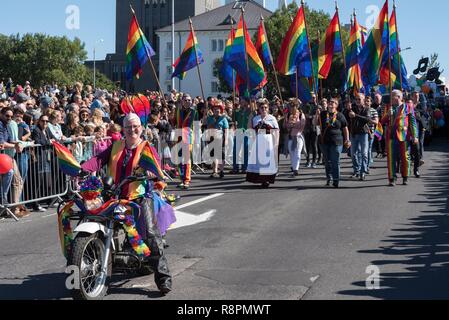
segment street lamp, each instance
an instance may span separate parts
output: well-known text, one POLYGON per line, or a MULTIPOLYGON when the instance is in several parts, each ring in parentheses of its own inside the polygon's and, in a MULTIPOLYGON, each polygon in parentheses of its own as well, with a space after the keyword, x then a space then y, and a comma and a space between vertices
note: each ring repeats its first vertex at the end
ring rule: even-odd
POLYGON ((105 41, 102 39, 100 39, 95 42, 93 52, 94 65, 93 78, 93 83, 94 91, 96 88, 96 47, 97 43, 102 43, 105 41))

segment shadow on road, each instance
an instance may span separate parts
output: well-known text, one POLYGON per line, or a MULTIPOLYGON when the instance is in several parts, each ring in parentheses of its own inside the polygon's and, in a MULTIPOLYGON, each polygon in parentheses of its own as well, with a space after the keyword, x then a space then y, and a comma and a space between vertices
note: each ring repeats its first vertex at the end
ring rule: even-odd
MULTIPOLYGON (((372 265, 378 266, 381 270, 387 266, 391 268, 400 268, 402 272, 381 273, 380 290, 367 290, 365 282, 356 282, 352 284, 360 289, 340 291, 339 294, 350 296, 362 296, 383 299, 449 299, 449 170, 447 166, 449 155, 445 154, 441 161, 432 161, 432 169, 422 178, 425 186, 425 194, 419 194, 426 199, 422 201, 410 201, 411 204, 424 204, 428 210, 420 211, 420 215, 411 219, 399 228, 392 229, 392 235, 382 241, 386 245, 374 250, 363 250, 358 253, 382 255, 390 259, 372 261, 372 265)), ((449 148, 441 143, 433 147, 432 151, 447 152, 449 148)))
POLYGON ((63 273, 49 273, 45 274, 33 275, 22 278, 0 278, 0 300, 49 300, 70 298, 70 292, 65 287, 65 283, 67 274, 63 273), (13 282, 17 282, 21 281, 21 283, 7 284, 3 283, 8 281, 13 282))

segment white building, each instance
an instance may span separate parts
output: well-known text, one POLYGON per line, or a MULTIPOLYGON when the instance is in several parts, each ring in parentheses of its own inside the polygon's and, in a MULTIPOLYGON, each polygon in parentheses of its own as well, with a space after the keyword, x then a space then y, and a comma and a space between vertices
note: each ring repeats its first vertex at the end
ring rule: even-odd
MULTIPOLYGON (((254 2, 256 2, 265 8, 266 6, 266 0, 254 0, 254 2)), ((225 4, 228 4, 236 2, 238 0, 225 0, 225 4)))
MULTIPOLYGON (((231 21, 233 21, 235 29, 240 18, 241 11, 233 9, 234 2, 194 17, 192 19, 193 24, 200 48, 203 55, 204 63, 200 65, 205 98, 223 93, 218 92, 219 82, 218 78, 214 76, 214 69, 215 61, 223 57, 225 46, 231 27, 231 21)), ((171 27, 169 26, 155 31, 159 38, 159 73, 162 89, 167 92, 172 90, 172 86, 171 78, 172 70, 171 62, 172 56, 172 38, 171 27)), ((260 22, 261 15, 266 18, 272 15, 272 13, 257 3, 251 0, 245 4, 245 18, 249 31, 254 34, 257 30, 260 22)), ((198 73, 196 68, 187 72, 186 78, 181 81, 176 78, 175 83, 175 89, 182 92, 186 92, 194 96, 202 96, 198 73)), ((175 24, 175 55, 176 59, 180 56, 185 45, 190 32, 190 27, 188 19, 175 24)))

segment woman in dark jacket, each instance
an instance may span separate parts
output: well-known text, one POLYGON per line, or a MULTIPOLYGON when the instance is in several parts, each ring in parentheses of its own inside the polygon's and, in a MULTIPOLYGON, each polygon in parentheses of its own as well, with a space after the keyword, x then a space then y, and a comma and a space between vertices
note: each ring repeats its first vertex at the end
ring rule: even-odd
MULTIPOLYGON (((34 148, 34 160, 31 165, 30 172, 34 172, 34 176, 30 179, 37 179, 34 182, 35 186, 33 199, 38 199, 46 196, 46 191, 50 187, 51 159, 51 147, 50 134, 48 129, 49 117, 43 114, 39 119, 38 123, 32 134, 32 139, 36 144, 41 146, 34 148)), ((33 206, 34 211, 46 211, 37 202, 33 206)))

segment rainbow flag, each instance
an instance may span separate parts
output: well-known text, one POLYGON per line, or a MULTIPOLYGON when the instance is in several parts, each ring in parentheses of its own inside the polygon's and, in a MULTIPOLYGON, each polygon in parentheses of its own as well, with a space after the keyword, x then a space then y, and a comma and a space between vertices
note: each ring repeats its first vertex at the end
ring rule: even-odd
POLYGON ((192 69, 198 65, 204 63, 203 55, 199 48, 197 39, 193 28, 190 33, 189 37, 183 51, 181 55, 177 60, 174 65, 175 69, 174 73, 172 74, 172 78, 176 77, 182 80, 185 78, 186 72, 192 69))
POLYGON ((361 73, 361 69, 359 63, 359 56, 362 49, 362 33, 361 28, 358 22, 356 17, 354 15, 354 23, 351 28, 350 36, 349 41, 348 50, 346 54, 347 76, 346 85, 347 83, 347 88, 354 88, 356 92, 360 92, 363 85, 361 73))
POLYGON ((228 85, 233 90, 232 86, 235 86, 236 78, 235 72, 231 65, 230 64, 230 59, 231 51, 235 36, 235 31, 233 27, 232 28, 227 40, 225 49, 224 54, 222 65, 220 70, 221 74, 228 85))
POLYGON ((267 38, 268 40, 268 38, 265 32, 264 24, 263 20, 261 20, 258 31, 257 38, 256 47, 257 51, 263 62, 266 67, 270 66, 272 63, 270 52, 269 44, 267 38))
POLYGON ((74 177, 78 176, 79 173, 81 169, 80 165, 70 151, 64 146, 55 141, 52 143, 54 147, 56 152, 56 156, 58 160, 61 171, 65 174, 74 177))
POLYGON ((374 26, 359 56, 359 64, 362 69, 362 77, 365 88, 377 85, 379 77, 379 73, 381 68, 382 58, 384 53, 387 48, 388 36, 388 0, 386 0, 384 5, 374 26))
POLYGON ((298 64, 301 76, 308 77, 312 76, 312 68, 310 60, 309 41, 306 29, 306 22, 303 7, 301 7, 298 12, 285 37, 282 43, 279 56, 276 64, 276 68, 282 75, 293 75, 297 70, 297 66, 298 64))
MULTIPOLYGON (((230 57, 230 64, 236 71, 239 77, 243 80, 246 85, 245 93, 248 90, 261 89, 266 83, 266 76, 263 64, 252 41, 245 23, 242 16, 238 25, 235 38, 232 47, 230 57), (246 61, 248 61, 248 66, 246 62, 246 61), (249 79, 249 84, 247 83, 249 79)), ((243 95, 243 92, 239 93, 243 95)))
POLYGON ((374 133, 374 136, 380 141, 381 141, 384 134, 383 126, 382 125, 380 121, 379 122, 377 125, 376 129, 374 133))
POLYGON ((361 31, 362 46, 364 46, 367 38, 369 37, 369 32, 368 28, 365 27, 360 25, 361 31))
POLYGON ((164 174, 161 168, 160 162, 161 163, 160 159, 155 149, 147 143, 142 152, 141 157, 139 162, 139 166, 144 169, 151 172, 152 173, 157 176, 160 180, 164 180, 164 174))
POLYGON ((139 79, 143 72, 144 65, 148 62, 149 58, 156 54, 151 46, 147 40, 139 25, 134 11, 132 11, 133 16, 132 18, 128 36, 128 41, 126 53, 126 72, 127 80, 132 80, 134 76, 139 79))
POLYGON ((318 59, 319 67, 318 65, 320 79, 327 79, 332 63, 334 54, 342 52, 342 47, 339 22, 338 13, 336 12, 327 29, 325 35, 321 41, 319 47, 318 55, 318 59))
MULTIPOLYGON (((408 83, 407 76, 407 71, 403 60, 400 54, 400 44, 397 29, 396 15, 395 11, 391 14, 389 29, 390 27, 390 46, 391 66, 392 68, 391 73, 391 77, 393 89, 400 89, 400 90, 404 89, 410 91, 410 87, 408 83), (401 78, 402 76, 402 88, 401 87, 401 78), (399 61, 400 63, 400 70, 399 67, 399 61)), ((386 49, 382 58, 382 67, 380 73, 380 78, 379 83, 389 87, 389 74, 388 53, 386 49)))

